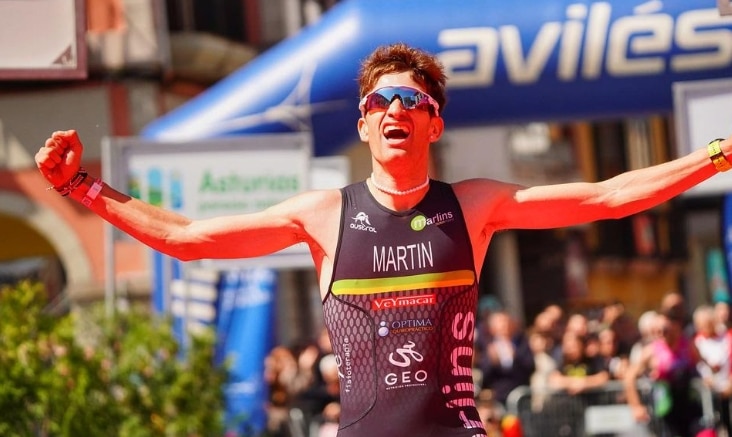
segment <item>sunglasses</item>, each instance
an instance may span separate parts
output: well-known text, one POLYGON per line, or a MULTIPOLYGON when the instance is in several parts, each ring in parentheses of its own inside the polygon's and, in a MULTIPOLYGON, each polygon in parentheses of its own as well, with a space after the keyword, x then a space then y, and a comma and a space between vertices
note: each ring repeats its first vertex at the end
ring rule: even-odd
POLYGON ((376 90, 363 97, 359 103, 359 108, 362 113, 365 113, 375 109, 380 110, 386 110, 396 98, 399 100, 404 108, 409 110, 414 109, 420 109, 429 110, 431 107, 437 117, 439 114, 439 105, 435 99, 428 94, 414 88, 403 86, 388 86, 376 90))

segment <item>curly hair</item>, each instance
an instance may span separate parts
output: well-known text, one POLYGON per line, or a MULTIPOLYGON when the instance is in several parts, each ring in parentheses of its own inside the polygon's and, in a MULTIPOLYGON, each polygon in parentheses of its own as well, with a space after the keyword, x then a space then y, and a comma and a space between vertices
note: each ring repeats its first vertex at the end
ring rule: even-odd
POLYGON ((442 111, 446 103, 446 95, 445 91, 446 79, 443 66, 435 56, 423 50, 409 46, 403 43, 397 43, 389 45, 380 46, 362 61, 357 80, 359 87, 359 96, 363 97, 374 88, 380 77, 384 75, 411 71, 413 79, 423 87, 438 103, 442 111))

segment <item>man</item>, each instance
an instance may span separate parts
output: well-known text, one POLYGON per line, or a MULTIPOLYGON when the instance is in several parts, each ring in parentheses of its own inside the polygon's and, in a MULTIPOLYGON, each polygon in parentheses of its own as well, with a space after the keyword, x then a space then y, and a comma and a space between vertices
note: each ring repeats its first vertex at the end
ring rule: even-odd
POLYGON ((196 221, 149 205, 121 193, 78 170, 83 146, 75 131, 55 132, 35 156, 40 171, 57 190, 84 204, 101 217, 155 249, 182 260, 253 257, 268 254, 300 242, 308 244, 319 279, 325 319, 341 373, 341 410, 339 436, 485 436, 474 402, 471 368, 478 277, 491 236, 498 230, 517 228, 550 228, 630 215, 663 202, 730 166, 723 155, 732 153, 732 138, 713 143, 711 157, 703 149, 659 166, 626 173, 600 183, 577 183, 529 188, 487 179, 467 180, 450 185, 428 178, 429 146, 442 136, 446 78, 439 62, 431 55, 402 44, 380 47, 364 61, 359 76, 361 117, 357 121, 358 134, 371 150, 373 173, 369 179, 340 190, 308 191, 258 213, 196 221))
POLYGON ((697 376, 696 367, 700 359, 699 353, 693 341, 684 334, 684 314, 680 307, 676 306, 666 309, 662 309, 657 316, 662 335, 643 347, 639 359, 630 366, 624 378, 625 394, 633 415, 638 423, 648 423, 653 416, 660 420, 652 422, 652 427, 660 427, 665 429, 656 429, 657 435, 688 436, 696 436, 703 431, 702 410, 698 397, 693 394, 692 380, 697 376), (653 405, 650 409, 643 401, 637 389, 637 380, 644 375, 648 375, 652 385, 652 397, 653 405))
POLYGON ((477 364, 482 371, 482 388, 491 390, 494 399, 505 412, 508 396, 511 391, 520 386, 526 386, 530 385, 530 379, 535 370, 534 356, 529 344, 527 336, 520 330, 517 322, 506 311, 498 311, 489 315, 489 325, 490 339, 483 349, 478 351, 477 364))

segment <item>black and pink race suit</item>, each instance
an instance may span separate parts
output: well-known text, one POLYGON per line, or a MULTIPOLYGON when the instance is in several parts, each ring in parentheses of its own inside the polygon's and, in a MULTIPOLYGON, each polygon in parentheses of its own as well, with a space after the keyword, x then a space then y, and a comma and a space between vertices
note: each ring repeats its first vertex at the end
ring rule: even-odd
POLYGON ((373 197, 364 182, 344 187, 340 236, 331 284, 323 303, 324 316, 339 367, 341 412, 339 437, 471 437, 486 436, 475 406, 472 365, 477 283, 470 240, 459 203, 450 185, 432 180, 427 195, 414 209, 396 213, 380 205, 373 197))

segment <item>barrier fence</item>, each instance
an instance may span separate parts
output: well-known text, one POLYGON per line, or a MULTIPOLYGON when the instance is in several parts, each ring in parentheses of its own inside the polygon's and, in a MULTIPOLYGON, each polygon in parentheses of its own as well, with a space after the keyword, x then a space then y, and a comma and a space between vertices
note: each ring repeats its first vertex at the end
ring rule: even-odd
MULTIPOLYGON (((651 419, 648 423, 640 424, 635 421, 625 395, 625 388, 621 381, 611 381, 599 388, 574 395, 561 391, 536 391, 527 386, 519 387, 512 391, 507 400, 505 413, 515 416, 519 419, 523 433, 522 437, 676 437, 669 429, 664 420, 657 416, 655 397, 658 393, 649 379, 639 379, 636 386, 642 402, 648 410, 651 419)), ((711 392, 700 380, 694 379, 691 385, 691 391, 694 408, 698 408, 698 421, 699 429, 712 429, 717 422, 719 412, 715 410, 711 392)), ((287 429, 283 435, 290 437, 317 437, 323 434, 318 430, 321 424, 319 420, 309 421, 298 408, 290 408, 287 429)), ((696 433, 682 435, 696 437, 696 433)), ((716 434, 721 437, 725 434, 716 434)))
MULTIPOLYGON (((637 388, 643 403, 648 409, 651 420, 644 424, 637 423, 627 402, 623 383, 619 381, 611 381, 600 388, 573 395, 560 391, 533 391, 527 386, 518 387, 509 395, 506 406, 507 412, 519 418, 523 429, 523 437, 542 437, 546 436, 567 437, 607 437, 611 436, 634 437, 675 437, 670 431, 666 421, 658 416, 659 403, 654 401, 654 395, 658 401, 659 392, 649 380, 641 379, 637 382, 637 388)), ((692 408, 698 408, 698 428, 703 429, 714 428, 715 416, 711 392, 698 380, 693 380, 691 386, 692 408)))

